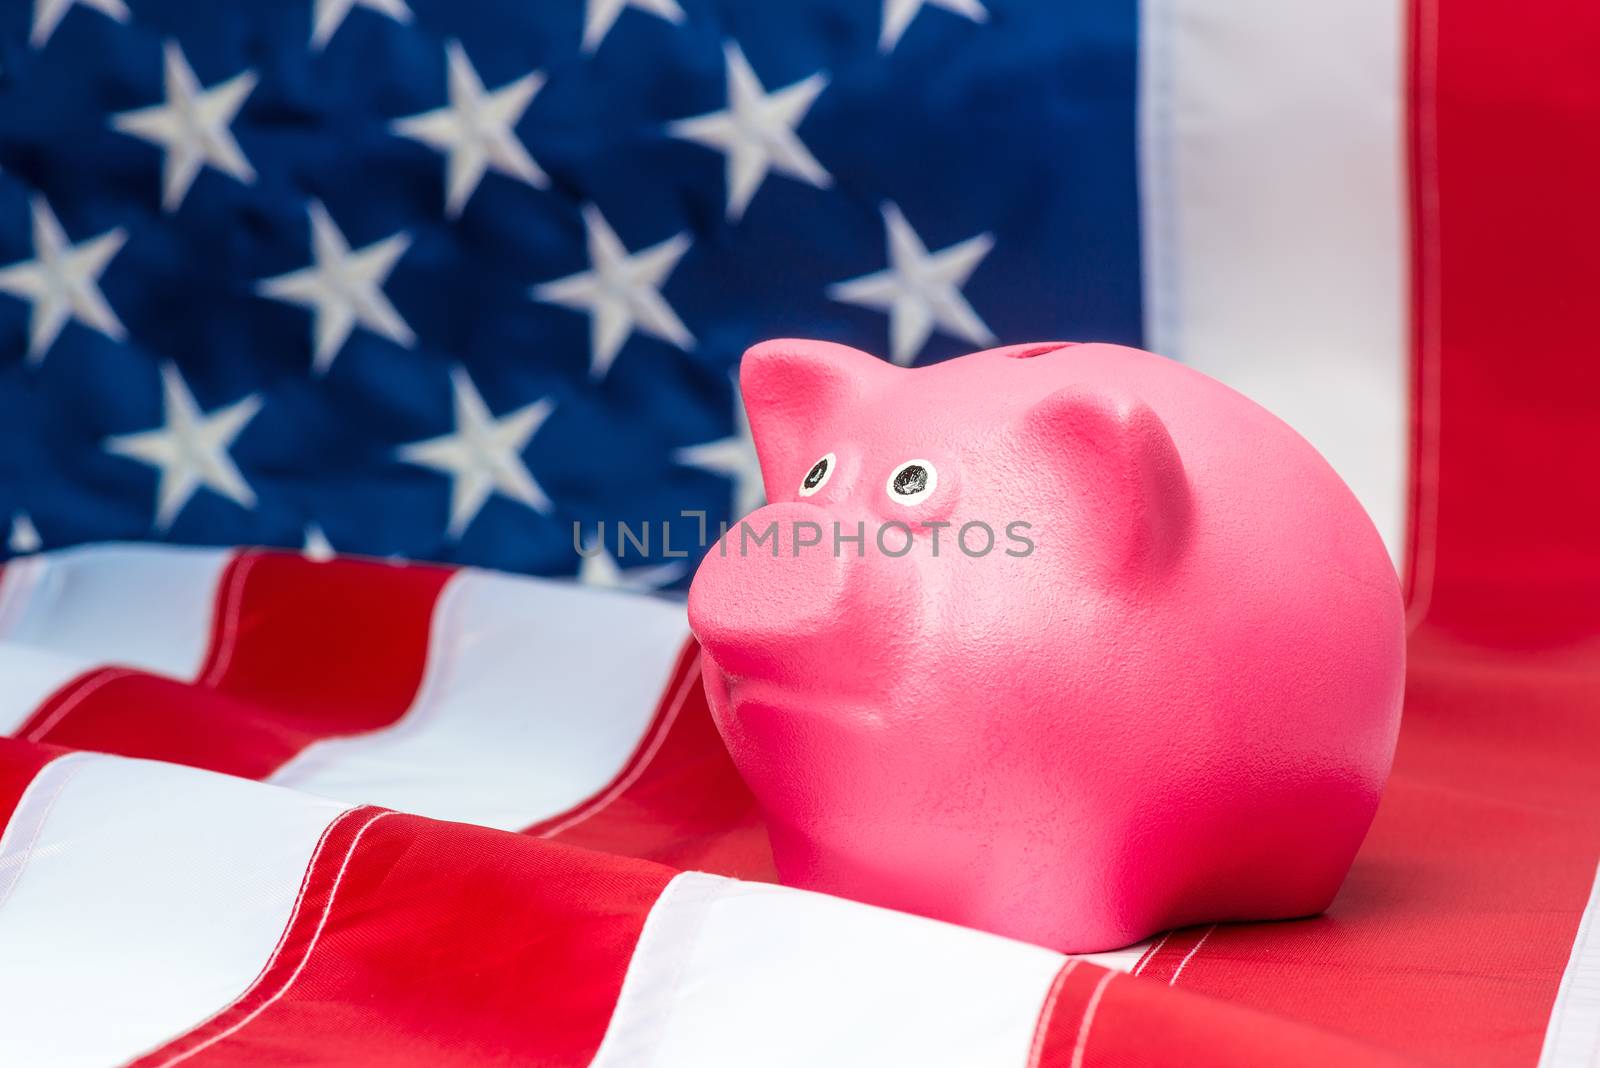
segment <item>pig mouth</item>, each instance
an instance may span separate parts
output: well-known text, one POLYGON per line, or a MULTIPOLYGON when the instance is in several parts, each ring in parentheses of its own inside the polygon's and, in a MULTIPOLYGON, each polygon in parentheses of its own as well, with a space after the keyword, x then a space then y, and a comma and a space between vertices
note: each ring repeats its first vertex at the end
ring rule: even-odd
POLYGON ((707 653, 703 653, 702 669, 705 688, 713 711, 719 719, 746 724, 788 723, 797 724, 816 719, 843 719, 874 730, 887 724, 881 708, 869 698, 854 690, 809 682, 803 686, 787 679, 760 674, 744 674, 729 672, 707 653))
POLYGON ((705 686, 714 703, 729 708, 755 702, 780 706, 798 702, 803 692, 800 687, 792 685, 779 677, 765 673, 730 670, 714 658, 708 650, 702 653, 705 686))

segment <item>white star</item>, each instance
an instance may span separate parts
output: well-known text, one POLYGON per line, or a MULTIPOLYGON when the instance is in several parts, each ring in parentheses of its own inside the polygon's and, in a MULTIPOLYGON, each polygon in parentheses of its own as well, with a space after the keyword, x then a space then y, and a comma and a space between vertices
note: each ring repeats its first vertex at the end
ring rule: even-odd
POLYGON ((451 370, 455 419, 455 433, 401 446, 397 454, 405 462, 428 467, 452 477, 449 535, 458 539, 477 516, 491 495, 496 491, 543 514, 552 511, 552 503, 530 473, 521 455, 536 432, 554 411, 555 404, 548 396, 502 417, 494 417, 464 369, 458 367, 451 370))
POLYGON ((43 196, 35 196, 31 202, 32 230, 35 259, 0 269, 0 290, 32 303, 27 359, 31 363, 40 362, 69 319, 74 319, 114 340, 121 340, 127 332, 97 286, 98 279, 126 241, 126 232, 116 227, 78 245, 71 245, 43 196))
POLYGON ((730 41, 725 44, 728 106, 725 110, 672 122, 667 129, 672 136, 700 143, 726 155, 727 217, 737 222, 771 169, 819 188, 829 188, 833 179, 799 139, 796 129, 829 80, 821 71, 768 95, 737 44, 730 41))
POLYGON ((325 374, 357 324, 408 349, 414 345, 416 337, 380 288, 411 243, 410 235, 402 231, 353 252, 322 204, 314 200, 307 206, 311 223, 313 264, 303 269, 257 282, 257 292, 269 298, 300 305, 313 309, 315 341, 313 363, 314 374, 325 374))
POLYGON ((203 167, 208 165, 249 186, 257 176, 228 128, 257 83, 257 75, 249 69, 204 91, 176 42, 168 41, 163 48, 166 103, 112 115, 111 122, 115 129, 164 148, 162 207, 165 212, 177 209, 203 167))
POLYGON ((389 17, 397 22, 404 24, 411 22, 412 14, 404 0, 315 0, 312 34, 310 40, 311 48, 321 50, 338 30, 353 9, 359 6, 389 17))
POLYGON ((586 546, 586 554, 582 558, 577 577, 579 582, 595 588, 623 590, 633 592, 647 592, 659 589, 675 581, 685 573, 687 566, 682 560, 663 564, 638 566, 623 569, 603 544, 590 541, 586 546))
POLYGON ((884 0, 882 23, 879 46, 882 52, 891 52, 909 25, 926 4, 941 8, 980 23, 987 21, 988 13, 980 0, 884 0))
POLYGON ((585 52, 593 52, 597 50, 624 9, 630 7, 653 14, 676 24, 681 24, 686 16, 676 0, 587 0, 586 13, 582 47, 585 52))
POLYGON ((42 540, 27 512, 17 512, 14 516, 8 540, 8 548, 13 554, 24 555, 36 552, 42 547, 42 540))
POLYGON ((108 438, 103 445, 107 451, 160 469, 155 526, 161 530, 167 529, 200 487, 205 487, 251 510, 255 507, 256 496, 228 454, 232 444, 263 405, 259 394, 252 394, 210 413, 203 413, 175 366, 167 362, 161 366, 164 418, 161 428, 108 438))
POLYGON ((930 254, 894 203, 885 203, 881 210, 886 226, 890 266, 886 270, 828 286, 827 293, 832 299, 888 312, 891 320, 891 353, 894 363, 907 366, 922 348, 935 327, 975 345, 993 345, 995 337, 959 290, 995 244, 991 234, 985 233, 930 254))
POLYGON ((33 21, 30 43, 33 48, 38 49, 44 46, 69 10, 76 5, 92 8, 121 23, 127 23, 131 16, 124 0, 35 0, 33 21))
POLYGON ((334 558, 337 554, 320 526, 314 523, 308 523, 304 529, 302 556, 313 562, 325 562, 334 558))
POLYGON ((631 255, 595 206, 585 204, 582 210, 591 269, 533 287, 531 295, 536 300, 587 313, 591 320, 591 378, 603 379, 624 344, 635 329, 687 351, 695 339, 658 291, 693 242, 685 232, 631 255))
POLYGON ((492 92, 487 91, 458 41, 446 44, 449 104, 433 111, 395 120, 390 126, 394 133, 448 154, 446 206, 447 215, 457 217, 485 174, 490 169, 543 189, 550 181, 514 133, 514 127, 543 85, 546 77, 537 69, 492 92))
POLYGON ((733 487, 732 520, 738 520, 761 506, 765 500, 763 479, 745 408, 735 380, 734 391, 734 433, 727 438, 680 448, 674 454, 675 462, 729 478, 733 487))

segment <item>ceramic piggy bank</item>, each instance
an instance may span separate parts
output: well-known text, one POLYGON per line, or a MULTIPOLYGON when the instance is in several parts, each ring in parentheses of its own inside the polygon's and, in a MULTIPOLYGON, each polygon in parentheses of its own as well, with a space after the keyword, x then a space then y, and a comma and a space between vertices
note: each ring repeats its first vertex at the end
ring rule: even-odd
POLYGON ((1402 693, 1404 638, 1399 582, 1378 534, 1349 489, 1310 445, 1264 409, 1198 372, 1146 352, 1105 344, 1045 344, 989 350, 919 369, 902 369, 841 345, 783 339, 758 345, 745 356, 740 380, 770 501, 712 547, 692 582, 688 616, 703 647, 706 691, 728 749, 763 810, 783 882, 1001 933, 1072 953, 1117 948, 1176 925, 1314 915, 1329 905, 1367 831, 1392 762, 1402 693))

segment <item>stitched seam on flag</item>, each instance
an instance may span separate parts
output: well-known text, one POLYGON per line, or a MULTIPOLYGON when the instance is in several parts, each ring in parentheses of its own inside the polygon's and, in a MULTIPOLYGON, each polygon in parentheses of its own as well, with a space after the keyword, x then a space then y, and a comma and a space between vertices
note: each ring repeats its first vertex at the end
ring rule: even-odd
POLYGON ((328 823, 319 837, 303 872, 302 880, 288 918, 279 939, 267 960, 241 994, 196 1025, 190 1028, 188 1033, 193 1034, 207 1027, 233 1009, 252 993, 270 972, 288 944, 309 889, 311 876, 332 833, 359 809, 350 809, 341 813, 328 823))
MULTIPOLYGON (((361 839, 372 825, 384 818, 398 814, 392 811, 382 811, 369 818, 354 835, 328 892, 327 900, 302 956, 291 973, 277 990, 239 1020, 194 1046, 160 1062, 156 1068, 167 1068, 186 1060, 239 1031, 283 997, 293 985, 310 960, 336 900, 338 890, 361 839)), ((306 880, 302 883, 302 894, 308 885, 312 865, 308 863, 306 880)), ((286 935, 291 927, 285 926, 286 935)), ((297 900, 296 911, 300 908, 297 900)))
POLYGON ((211 659, 211 665, 199 683, 204 686, 215 687, 219 683, 231 663, 237 643, 243 600, 243 584, 249 572, 260 558, 259 554, 245 554, 237 559, 221 604, 222 616, 219 626, 216 648, 211 659))
POLYGON ((1108 971, 1096 985, 1086 1005, 1075 1044, 1071 1061, 1071 1068, 1082 1068, 1087 1044, 1094 1019, 1105 990, 1118 973, 1108 971))
POLYGON ((93 755, 74 753, 57 758, 40 769, 19 800, 14 811, 24 811, 24 806, 30 804, 33 789, 44 777, 47 769, 62 767, 62 762, 71 761, 71 767, 54 780, 53 791, 44 802, 38 813, 32 817, 32 832, 26 845, 16 853, 15 862, 10 859, 10 851, 4 848, 4 839, 0 838, 0 900, 0 908, 4 907, 12 895, 33 854, 50 814, 69 783, 88 760, 97 759, 93 755))
POLYGON ((612 803, 638 781, 663 746, 667 736, 692 688, 700 680, 701 658, 697 652, 665 715, 661 717, 646 746, 624 774, 601 794, 576 810, 562 821, 540 833, 539 838, 551 838, 593 817, 612 803))
POLYGON ((1065 981, 1081 961, 1074 959, 1068 961, 1058 972, 1048 991, 1039 1016, 1025 1068, 1039 1068, 1045 1041, 1054 1012, 1065 981))
POLYGON ((307 777, 348 755, 352 748, 369 745, 380 735, 386 744, 405 737, 439 718, 444 697, 448 695, 454 648, 445 647, 459 636, 460 598, 455 593, 461 588, 458 579, 469 573, 464 569, 452 574, 440 588, 429 628, 429 638, 423 675, 410 702, 398 719, 388 726, 355 734, 321 738, 308 745, 268 774, 264 781, 295 787, 307 777))
POLYGON ((1155 956, 1165 945, 1173 932, 1169 930, 1154 944, 1148 949, 1131 970, 1132 975, 1140 975, 1144 969, 1155 956))
POLYGON ((1169 981, 1169 986, 1175 986, 1184 969, 1210 936, 1217 928, 1218 924, 1213 924, 1201 936, 1183 958, 1169 981))
POLYGON ((1435 0, 1419 0, 1416 10, 1418 40, 1414 92, 1416 193, 1414 231, 1417 236, 1413 270, 1420 272, 1419 309, 1417 389, 1421 395, 1415 417, 1416 447, 1412 552, 1411 599, 1407 607, 1407 621, 1413 631, 1423 622, 1430 608, 1436 574, 1439 494, 1442 345, 1442 300, 1439 172, 1437 155, 1438 79, 1438 10, 1435 0))
MULTIPOLYGON (((139 675, 138 671, 126 668, 102 668, 81 676, 70 687, 74 687, 41 722, 25 733, 23 737, 25 741, 37 742, 48 732, 58 726, 65 716, 106 685, 121 678, 139 675)), ((58 696, 67 691, 57 691, 58 696)))

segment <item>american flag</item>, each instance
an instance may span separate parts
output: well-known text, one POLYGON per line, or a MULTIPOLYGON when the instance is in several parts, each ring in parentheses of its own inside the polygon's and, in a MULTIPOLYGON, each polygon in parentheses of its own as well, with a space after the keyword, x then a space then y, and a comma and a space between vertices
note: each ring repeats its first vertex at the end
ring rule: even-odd
POLYGON ((1367 0, 1331 6, 1197 0, 557 0, 519 5, 477 0, 15 0, 0 6, 0 513, 10 522, 0 604, 0 1065, 781 1065, 1594 1065, 1600 1057, 1600 503, 1600 375, 1589 314, 1600 279, 1600 10, 1569 0, 1538 0, 1511 13, 1481 0, 1367 0), (777 885, 763 824, 710 722, 680 601, 637 592, 686 584, 695 560, 614 539, 618 523, 690 532, 748 512, 763 495, 732 373, 745 346, 770 335, 826 336, 911 365, 1003 342, 1065 337, 1129 342, 1178 356, 1272 407, 1326 454, 1369 509, 1405 574, 1412 622, 1406 719, 1390 791, 1343 893, 1323 918, 1172 931, 1127 949, 1083 958, 777 885))
MULTIPOLYGON (((991 12, 975 0, 927 5, 813 4, 680 5, 676 0, 573 0, 536 4, 323 0, 273 4, 41 0, 8 8, 0 146, 0 332, 8 351, 4 440, 13 551, 115 538, 296 546, 574 575, 573 524, 658 522, 701 510, 711 526, 760 502, 760 484, 731 373, 743 348, 775 333, 853 338, 903 363, 954 355, 1005 337, 1081 334, 1132 342, 1141 336, 1131 5, 991 12)), ((590 572, 633 571, 630 585, 686 581, 688 569, 653 548, 590 572)))

